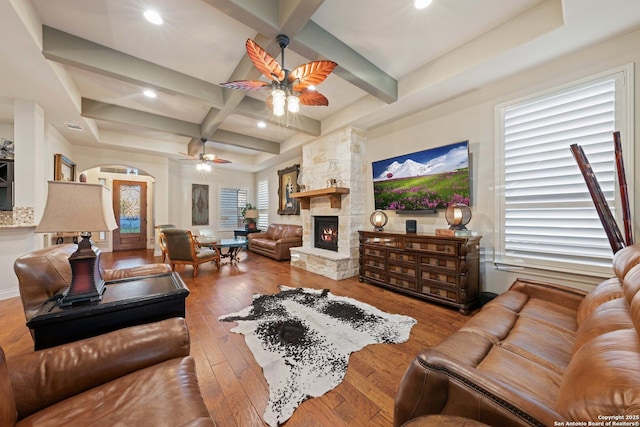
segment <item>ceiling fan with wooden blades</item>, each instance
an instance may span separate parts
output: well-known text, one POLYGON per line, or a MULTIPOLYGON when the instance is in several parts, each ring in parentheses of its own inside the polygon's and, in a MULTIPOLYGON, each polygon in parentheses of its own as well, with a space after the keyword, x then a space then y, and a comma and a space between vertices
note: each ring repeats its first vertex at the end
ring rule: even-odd
POLYGON ((267 105, 277 117, 285 114, 285 107, 288 112, 295 113, 299 111, 299 105, 318 106, 328 106, 329 102, 325 96, 315 90, 315 86, 323 82, 338 64, 332 61, 326 60, 313 61, 299 66, 290 71, 284 67, 284 50, 289 44, 289 37, 283 34, 279 34, 276 39, 281 50, 282 66, 260 46, 249 38, 246 43, 246 49, 250 59, 258 69, 270 82, 258 80, 240 80, 227 82, 219 85, 227 88, 243 90, 258 90, 271 89, 271 94, 266 101, 267 105))
POLYGON ((190 157, 187 159, 179 159, 185 161, 195 161, 199 162, 198 166, 202 165, 219 164, 227 164, 232 162, 225 159, 220 158, 216 155, 211 153, 206 153, 206 146, 207 138, 201 138, 202 143, 203 151, 196 156, 192 156, 186 153, 179 152, 179 154, 190 157))

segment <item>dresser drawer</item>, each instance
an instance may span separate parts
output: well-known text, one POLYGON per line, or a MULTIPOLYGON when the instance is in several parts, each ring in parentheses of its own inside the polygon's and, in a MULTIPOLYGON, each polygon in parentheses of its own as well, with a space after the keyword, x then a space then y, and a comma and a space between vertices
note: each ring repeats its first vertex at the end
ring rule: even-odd
POLYGON ((382 270, 386 269, 385 268, 385 261, 383 258, 379 258, 375 257, 365 256, 362 261, 364 266, 368 268, 376 268, 382 270))
POLYGON ((457 293, 457 289, 454 287, 442 287, 436 284, 430 283, 425 283, 420 286, 420 290, 423 294, 432 295, 440 298, 444 298, 453 301, 457 301, 458 297, 457 293))
POLYGON ((386 249, 377 247, 367 246, 363 246, 362 249, 363 255, 367 256, 376 257, 383 259, 385 258, 387 251, 386 249))
POLYGON ((389 273, 393 272, 394 273, 412 277, 415 279, 417 275, 417 270, 415 265, 408 264, 394 263, 389 260, 388 267, 389 273))
POLYGON ((400 274, 390 271, 389 276, 388 283, 395 286, 406 289, 413 290, 415 291, 416 287, 416 276, 408 276, 404 274, 400 274))
POLYGON ((373 245, 383 247, 402 247, 402 238, 397 237, 393 236, 389 237, 365 236, 362 236, 360 240, 361 244, 369 245, 373 245))
POLYGON ((462 264, 460 259, 455 257, 448 256, 432 255, 427 255, 419 254, 419 261, 420 265, 423 270, 432 270, 444 272, 452 272, 450 273, 460 272, 461 264, 462 264))
POLYGON ((406 249, 418 251, 428 252, 436 254, 448 255, 455 256, 459 255, 459 243, 445 240, 436 240, 438 239, 429 240, 406 238, 406 249))
POLYGON ((361 267, 361 273, 364 277, 377 280, 378 281, 386 281, 387 279, 387 273, 384 269, 380 269, 369 267, 363 266, 365 267, 361 267))
POLYGON ((417 255, 415 253, 398 251, 390 250, 387 255, 390 262, 398 262, 415 263, 417 255))
POLYGON ((455 286, 459 285, 459 274, 439 271, 433 270, 427 270, 421 269, 419 278, 421 282, 434 282, 443 286, 455 286))

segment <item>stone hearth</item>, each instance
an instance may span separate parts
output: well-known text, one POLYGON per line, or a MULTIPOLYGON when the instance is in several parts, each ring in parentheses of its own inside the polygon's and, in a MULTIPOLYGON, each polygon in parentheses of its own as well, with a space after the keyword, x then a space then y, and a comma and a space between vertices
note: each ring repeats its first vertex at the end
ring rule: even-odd
POLYGON ((310 202, 310 209, 301 209, 303 232, 303 246, 291 249, 291 265, 335 280, 339 280, 358 275, 359 265, 359 237, 358 232, 362 227, 362 218, 365 212, 366 203, 365 186, 365 151, 366 133, 362 130, 350 127, 325 136, 304 146, 302 166, 307 182, 308 190, 316 190, 326 187, 327 171, 331 160, 337 160, 341 171, 340 182, 342 187, 350 188, 350 193, 342 196, 341 208, 332 208, 329 197, 313 197, 310 202), (338 216, 338 251, 314 248, 314 216, 338 216))

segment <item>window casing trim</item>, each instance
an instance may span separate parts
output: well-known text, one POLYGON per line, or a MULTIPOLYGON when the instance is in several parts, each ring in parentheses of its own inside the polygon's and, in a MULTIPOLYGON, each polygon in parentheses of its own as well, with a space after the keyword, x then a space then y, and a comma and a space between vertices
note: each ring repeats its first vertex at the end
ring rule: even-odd
MULTIPOLYGON (((625 173, 628 188, 630 211, 635 213, 633 196, 635 193, 633 187, 635 181, 634 166, 634 143, 635 138, 634 129, 634 64, 627 64, 600 73, 552 87, 521 98, 496 105, 495 110, 496 147, 495 206, 495 213, 496 247, 494 253, 494 263, 498 269, 510 269, 510 268, 544 270, 551 272, 574 272, 595 277, 610 277, 613 270, 609 267, 593 266, 563 261, 541 260, 520 257, 508 254, 505 248, 505 199, 506 195, 505 184, 505 109, 530 102, 577 87, 610 77, 618 76, 620 83, 615 90, 615 128, 621 132, 625 173)), ((622 224, 619 189, 616 174, 615 205, 616 219, 622 231, 622 224)), ((610 143, 613 151, 613 136, 610 143)))

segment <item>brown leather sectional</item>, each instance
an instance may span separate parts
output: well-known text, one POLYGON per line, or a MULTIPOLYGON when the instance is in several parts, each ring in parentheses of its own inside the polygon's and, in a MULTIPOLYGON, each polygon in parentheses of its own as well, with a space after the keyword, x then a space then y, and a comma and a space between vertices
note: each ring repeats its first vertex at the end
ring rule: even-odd
POLYGON ((6 360, 0 348, 0 426, 77 426, 100 425, 127 426, 214 426, 200 392, 193 358, 189 356, 190 342, 187 328, 183 318, 171 318, 164 321, 122 329, 103 335, 47 349, 15 356, 6 360))
POLYGON ((394 425, 399 426, 411 419, 427 414, 440 414, 461 416, 495 426, 551 426, 570 421, 587 423, 612 421, 636 423, 640 421, 640 340, 638 334, 640 320, 640 245, 633 245, 616 252, 613 265, 615 277, 604 281, 588 293, 562 286, 529 280, 519 279, 505 292, 487 304, 457 332, 433 348, 422 350, 406 370, 395 399, 394 425))
POLYGON ((248 249, 253 252, 258 253, 277 260, 288 260, 291 258, 289 249, 293 247, 298 247, 302 246, 302 226, 290 224, 270 224, 265 232, 255 233, 248 234, 248 249))

